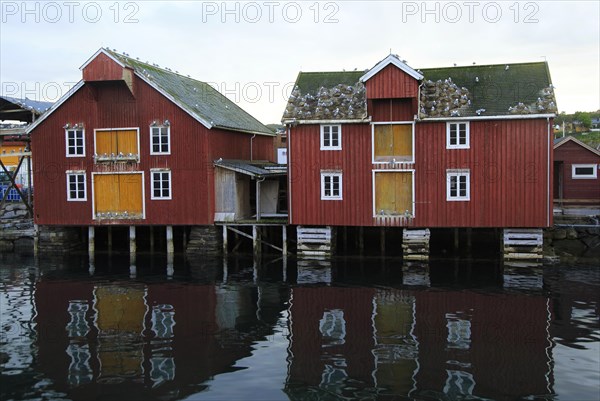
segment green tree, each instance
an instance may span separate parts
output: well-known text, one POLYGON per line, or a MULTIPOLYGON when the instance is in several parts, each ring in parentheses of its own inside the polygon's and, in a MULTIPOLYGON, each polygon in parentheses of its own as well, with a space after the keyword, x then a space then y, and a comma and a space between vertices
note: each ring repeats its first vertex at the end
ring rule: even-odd
POLYGON ((582 126, 588 129, 591 127, 591 116, 589 112, 582 112, 578 111, 574 113, 574 120, 580 122, 582 126))

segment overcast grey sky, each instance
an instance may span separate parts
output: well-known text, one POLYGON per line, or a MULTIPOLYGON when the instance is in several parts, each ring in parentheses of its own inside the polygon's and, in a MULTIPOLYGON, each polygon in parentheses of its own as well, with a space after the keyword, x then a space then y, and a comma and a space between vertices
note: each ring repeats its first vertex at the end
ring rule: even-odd
POLYGON ((371 67, 391 52, 398 55, 414 68, 538 61, 547 60, 555 87, 559 112, 590 111, 600 109, 600 1, 471 1, 432 2, 412 1, 262 1, 240 2, 204 1, 56 1, 44 2, 2 1, 0 36, 0 90, 4 95, 54 101, 81 78, 80 66, 101 47, 108 47, 210 83, 264 123, 279 122, 291 87, 299 71, 363 70, 371 67))

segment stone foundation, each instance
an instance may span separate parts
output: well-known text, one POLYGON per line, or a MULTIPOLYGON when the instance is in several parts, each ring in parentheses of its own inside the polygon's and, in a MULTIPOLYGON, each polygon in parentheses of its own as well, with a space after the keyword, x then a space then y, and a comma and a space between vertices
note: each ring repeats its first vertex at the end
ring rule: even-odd
POLYGON ((186 249, 186 253, 190 254, 209 255, 218 255, 222 253, 223 241, 222 227, 218 226, 192 226, 186 249))
POLYGON ((33 220, 29 218, 27 209, 25 205, 21 203, 7 203, 0 212, 0 253, 9 253, 13 252, 21 254, 33 254, 34 235, 33 220))
POLYGON ((83 241, 81 235, 81 231, 80 227, 48 226, 38 226, 38 251, 41 253, 56 253, 61 254, 66 253, 83 246, 83 241))

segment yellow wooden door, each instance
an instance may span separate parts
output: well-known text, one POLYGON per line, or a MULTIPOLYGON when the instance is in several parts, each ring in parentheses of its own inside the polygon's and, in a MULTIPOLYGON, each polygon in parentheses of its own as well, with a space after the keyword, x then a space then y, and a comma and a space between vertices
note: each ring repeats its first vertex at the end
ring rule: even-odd
POLYGON ((401 214, 407 211, 411 213, 413 209, 412 192, 413 185, 412 180, 412 172, 399 172, 397 173, 393 173, 395 176, 395 198, 396 212, 401 214))
POLYGON ((412 172, 377 172, 375 175, 375 213, 380 215, 383 210, 383 214, 402 214, 408 211, 412 213, 412 172))
POLYGON ((127 212, 130 217, 141 217, 143 213, 143 204, 142 173, 129 173, 127 174, 94 174, 94 201, 95 213, 122 213, 127 212))
POLYGON ((100 213, 115 212, 119 210, 119 176, 115 174, 93 174, 94 196, 94 208, 96 214, 100 213))
POLYGON ((412 157, 412 125, 404 124, 399 125, 392 125, 393 130, 394 146, 393 155, 403 157, 412 157))
POLYGON ((130 215, 141 215, 143 211, 143 205, 142 198, 143 200, 142 185, 142 175, 138 173, 134 174, 119 174, 119 212, 126 212, 130 215))
POLYGON ((122 130, 116 131, 117 145, 117 149, 118 153, 123 153, 124 155, 133 154, 138 154, 137 135, 137 130, 122 130))
POLYGON ((375 125, 374 130, 375 154, 375 160, 385 160, 389 157, 393 156, 394 148, 393 133, 391 125, 375 125))
POLYGON ((99 155, 105 155, 117 154, 117 136, 115 131, 96 131, 96 149, 95 153, 99 155))

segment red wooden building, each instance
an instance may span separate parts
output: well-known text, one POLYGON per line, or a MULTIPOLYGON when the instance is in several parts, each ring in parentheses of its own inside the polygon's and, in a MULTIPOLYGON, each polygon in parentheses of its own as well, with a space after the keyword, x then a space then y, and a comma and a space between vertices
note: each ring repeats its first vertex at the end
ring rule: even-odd
POLYGON ((441 227, 490 228, 540 228, 552 225, 552 124, 556 106, 549 72, 546 62, 414 70, 394 55, 390 55, 369 70, 336 72, 300 72, 282 119, 288 128, 289 195, 289 222, 296 225, 333 226, 389 226, 423 228, 441 227))
POLYGON ((213 224, 215 208, 214 183, 214 160, 221 159, 273 160, 273 132, 208 84, 104 48, 99 50, 81 67, 83 78, 40 119, 35 122, 30 129, 36 169, 33 176, 36 183, 35 223, 41 227, 54 226, 197 226, 213 224))
POLYGON ((596 206, 600 205, 600 176, 599 172, 600 164, 600 152, 571 136, 558 138, 554 142, 554 201, 563 204, 575 204, 592 206, 596 206))

